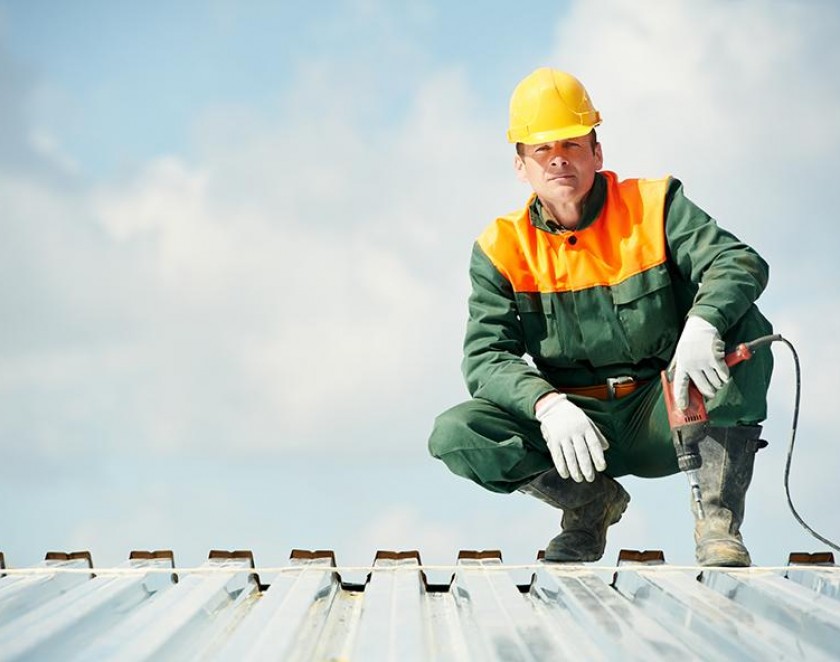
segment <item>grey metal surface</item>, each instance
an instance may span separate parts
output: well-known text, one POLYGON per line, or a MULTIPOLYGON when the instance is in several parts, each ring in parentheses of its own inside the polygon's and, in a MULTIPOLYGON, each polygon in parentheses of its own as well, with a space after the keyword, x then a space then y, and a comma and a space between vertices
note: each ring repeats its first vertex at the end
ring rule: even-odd
POLYGON ((778 568, 716 569, 680 568, 667 565, 661 552, 622 552, 617 567, 536 563, 525 568, 504 565, 499 552, 461 552, 452 566, 434 568, 435 575, 452 577, 444 585, 430 585, 418 552, 379 552, 368 569, 337 567, 333 552, 295 550, 287 567, 256 569, 250 552, 213 552, 200 568, 177 569, 170 552, 133 552, 128 563, 116 568, 95 568, 88 553, 52 554, 38 567, 0 569, 0 660, 421 660, 671 660, 828 660, 840 658, 840 570, 827 555, 799 555, 796 564, 778 568), (519 585, 515 578, 529 574, 530 582, 519 585))

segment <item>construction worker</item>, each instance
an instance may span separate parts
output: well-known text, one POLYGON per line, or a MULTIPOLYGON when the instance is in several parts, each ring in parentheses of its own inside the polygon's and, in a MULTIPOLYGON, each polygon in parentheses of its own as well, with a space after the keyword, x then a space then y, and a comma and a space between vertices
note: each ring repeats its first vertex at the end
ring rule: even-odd
POLYGON ((454 472, 494 492, 524 491, 563 511, 560 533, 545 548, 546 561, 596 561, 604 555, 607 528, 619 521, 631 498, 615 479, 625 475, 660 477, 679 471, 658 376, 671 363, 676 405, 686 407, 689 379, 707 399, 710 425, 696 440, 702 460, 699 478, 705 516, 695 526, 697 563, 706 566, 748 566, 752 561, 739 533, 756 451, 767 443, 759 439, 773 360, 768 348, 757 350, 753 359, 729 369, 723 361, 725 347, 773 332, 754 303, 767 284, 768 266, 756 252, 728 232, 685 196, 681 182, 674 178, 620 180, 613 172, 602 170, 603 154, 594 129, 602 120, 581 82, 565 72, 541 67, 522 80, 512 94, 507 139, 516 145, 514 163, 517 176, 534 190, 523 209, 494 220, 475 241, 469 269, 472 285, 462 367, 472 399, 438 416, 429 443, 430 452, 454 472))

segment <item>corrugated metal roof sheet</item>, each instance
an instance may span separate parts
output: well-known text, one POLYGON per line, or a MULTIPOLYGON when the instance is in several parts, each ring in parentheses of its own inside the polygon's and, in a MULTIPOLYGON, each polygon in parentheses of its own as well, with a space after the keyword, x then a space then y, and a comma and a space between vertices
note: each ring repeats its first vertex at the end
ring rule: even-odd
POLYGON ((211 552, 206 563, 199 568, 175 569, 172 552, 132 552, 128 563, 116 568, 94 568, 89 553, 50 553, 38 567, 0 570, 0 660, 144 660, 148 659, 289 660, 397 660, 718 659, 840 659, 840 573, 831 554, 794 554, 783 568, 703 569, 668 566, 661 552, 622 551, 617 567, 536 563, 525 566, 504 565, 499 552, 461 552, 454 566, 422 566, 418 552, 378 552, 371 568, 339 568, 331 551, 293 551, 288 567, 255 568, 251 552, 211 552), (431 584, 426 577, 432 572, 452 578, 445 584, 431 584), (518 585, 513 576, 524 571, 531 581, 518 585), (346 581, 353 573, 364 578, 359 584, 346 581))

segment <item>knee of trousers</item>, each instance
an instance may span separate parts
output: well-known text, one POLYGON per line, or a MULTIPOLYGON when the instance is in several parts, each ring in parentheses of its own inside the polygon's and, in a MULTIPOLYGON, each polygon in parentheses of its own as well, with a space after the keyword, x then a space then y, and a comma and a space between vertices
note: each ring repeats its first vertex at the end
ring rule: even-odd
POLYGON ((757 353, 753 359, 735 366, 731 369, 730 379, 707 404, 710 420, 713 425, 723 427, 758 424, 767 418, 767 397, 772 371, 772 357, 767 349, 766 353, 757 353))
POLYGON ((462 403, 445 411, 436 417, 431 434, 428 441, 428 450, 433 457, 440 459, 457 448, 459 438, 463 437, 468 428, 467 423, 468 418, 463 411, 465 403, 462 403))
MULTIPOLYGON (((757 424, 764 420, 767 414, 767 395, 773 371, 773 356, 769 345, 756 350, 752 358, 733 367, 730 371, 731 379, 707 405, 711 421, 714 425, 725 427, 757 424)), ((754 306, 724 336, 727 347, 733 347, 740 342, 750 341, 772 332, 772 327, 754 306)))
POLYGON ((428 443, 429 452, 434 457, 443 461, 452 472, 475 482, 492 491, 501 492, 512 492, 537 473, 552 466, 547 451, 543 454, 533 448, 526 438, 535 434, 530 423, 519 421, 491 403, 479 400, 472 400, 460 404, 444 412, 437 417, 428 443))
POLYGON ((537 436, 540 440, 539 423, 520 420, 491 402, 479 399, 473 399, 461 403, 445 411, 436 418, 429 442, 429 450, 432 455, 439 458, 454 451, 470 451, 486 449, 493 449, 514 437, 523 438, 537 436))

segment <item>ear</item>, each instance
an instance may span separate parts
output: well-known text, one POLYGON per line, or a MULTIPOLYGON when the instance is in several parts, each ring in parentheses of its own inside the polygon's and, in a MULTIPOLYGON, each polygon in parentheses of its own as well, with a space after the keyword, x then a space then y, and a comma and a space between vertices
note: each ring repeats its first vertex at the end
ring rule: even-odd
POLYGON ((596 170, 601 170, 603 166, 603 154, 601 144, 599 141, 595 146, 594 152, 596 164, 596 170))
POLYGON ((529 183, 525 169, 525 165, 522 157, 518 154, 514 154, 514 160, 513 164, 516 175, 517 180, 522 183, 529 183))

